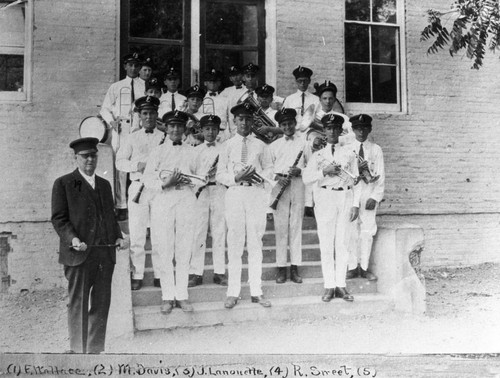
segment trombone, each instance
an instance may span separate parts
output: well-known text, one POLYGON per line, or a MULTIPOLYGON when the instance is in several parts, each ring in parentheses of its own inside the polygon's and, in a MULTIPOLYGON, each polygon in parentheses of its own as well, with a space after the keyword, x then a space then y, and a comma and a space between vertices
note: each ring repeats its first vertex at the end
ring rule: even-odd
POLYGON ((354 150, 353 151, 360 165, 361 164, 366 163, 366 167, 367 168, 360 170, 360 178, 366 183, 372 183, 377 181, 380 177, 380 175, 374 176, 370 169, 368 161, 366 160, 362 157, 354 150))

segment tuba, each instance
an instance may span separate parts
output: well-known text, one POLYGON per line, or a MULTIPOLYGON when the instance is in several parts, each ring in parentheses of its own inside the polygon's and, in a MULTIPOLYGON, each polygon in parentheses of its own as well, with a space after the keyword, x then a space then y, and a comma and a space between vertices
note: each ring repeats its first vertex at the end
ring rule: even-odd
POLYGON ((280 128, 275 125, 274 121, 270 119, 260 105, 254 98, 253 96, 249 95, 241 102, 241 96, 237 103, 246 103, 252 108, 254 119, 254 124, 252 128, 252 131, 258 139, 262 140, 264 143, 269 144, 277 139, 282 136, 283 132, 280 128))

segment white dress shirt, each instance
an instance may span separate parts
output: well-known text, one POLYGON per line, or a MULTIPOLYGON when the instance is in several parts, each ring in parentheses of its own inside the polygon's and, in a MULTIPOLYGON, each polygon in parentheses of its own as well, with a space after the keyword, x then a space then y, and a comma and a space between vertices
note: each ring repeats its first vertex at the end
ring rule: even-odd
POLYGON ((116 168, 121 171, 130 173, 130 180, 134 181, 142 179, 142 172, 138 172, 138 163, 146 163, 150 154, 154 148, 158 146, 163 139, 165 134, 155 128, 152 133, 146 133, 144 128, 143 128, 133 134, 129 137, 124 145, 119 148, 116 158, 116 168))
MULTIPOLYGON (((237 134, 223 144, 224 148, 220 155, 217 169, 216 180, 226 186, 234 186, 240 184, 235 182, 235 173, 242 168, 241 158, 243 139, 242 135, 237 134)), ((264 143, 251 135, 246 137, 247 148, 248 148, 247 166, 253 166, 258 174, 269 179, 271 178, 272 172, 272 163, 269 150, 264 143)))
POLYGON ((131 82, 133 79, 134 85, 134 96, 135 100, 145 95, 145 84, 143 80, 138 77, 134 78, 127 77, 111 85, 106 94, 100 111, 100 114, 108 124, 118 117, 125 119, 130 120, 133 107, 131 92, 131 82))
POLYGON ((91 176, 86 175, 79 167, 78 169, 80 173, 83 177, 89 184, 94 190, 95 188, 95 173, 91 176))
MULTIPOLYGON (((383 155, 382 150, 380 146, 368 140, 363 143, 364 159, 368 161, 368 165, 373 176, 379 176, 378 180, 372 183, 366 184, 361 180, 359 184, 363 190, 369 190, 369 198, 372 198, 380 203, 384 196, 385 180, 385 173, 383 155)), ((352 144, 345 147, 351 147, 358 155, 359 153, 361 143, 359 141, 355 140, 352 144)))
POLYGON ((205 176, 206 175, 218 156, 219 156, 223 149, 222 143, 215 141, 213 146, 208 146, 208 144, 205 140, 205 142, 195 147, 194 152, 196 156, 195 159, 195 175, 205 176))
POLYGON ((160 96, 160 103, 158 111, 158 115, 161 120, 164 114, 170 111, 175 110, 181 110, 187 100, 188 99, 177 91, 173 93, 168 91, 160 96), (172 94, 174 95, 175 107, 176 108, 172 109, 172 94))
POLYGON ((289 138, 284 136, 271 143, 269 147, 272 161, 274 174, 288 174, 289 169, 295 161, 300 151, 304 151, 297 165, 297 168, 304 169, 306 162, 306 150, 308 145, 303 134, 298 135, 296 134, 289 138))
POLYGON ((296 110, 298 117, 301 117, 302 101, 302 95, 304 92, 304 111, 311 105, 315 105, 319 104, 319 97, 315 95, 308 91, 303 92, 298 89, 296 92, 286 97, 283 103, 283 108, 292 108, 296 110))

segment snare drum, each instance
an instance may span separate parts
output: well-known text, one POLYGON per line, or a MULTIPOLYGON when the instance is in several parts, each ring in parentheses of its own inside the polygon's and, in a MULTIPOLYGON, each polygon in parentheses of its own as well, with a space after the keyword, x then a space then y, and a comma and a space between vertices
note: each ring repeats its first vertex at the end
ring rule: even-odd
POLYGON ((110 129, 107 124, 102 117, 98 116, 91 116, 84 118, 79 127, 80 137, 93 137, 98 139, 100 143, 107 143, 110 138, 110 129))

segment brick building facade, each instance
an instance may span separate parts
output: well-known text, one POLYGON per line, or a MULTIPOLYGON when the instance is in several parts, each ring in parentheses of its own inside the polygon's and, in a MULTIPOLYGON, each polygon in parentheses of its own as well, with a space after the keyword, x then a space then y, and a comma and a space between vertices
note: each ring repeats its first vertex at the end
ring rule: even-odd
MULTIPOLYGON (((386 195, 379 211, 380 216, 389 219, 399 219, 422 226, 427 240, 422 262, 425 266, 474 264, 486 261, 499 261, 500 233, 500 184, 496 162, 500 160, 500 140, 494 132, 500 114, 500 88, 494 80, 500 65, 497 57, 489 55, 480 71, 470 70, 471 62, 463 56, 452 58, 445 51, 437 55, 426 56, 428 44, 420 42, 420 32, 426 24, 426 8, 449 9, 450 0, 427 0, 421 2, 405 1, 400 55, 405 57, 401 67, 402 111, 388 112, 365 111, 374 115, 373 139, 384 149, 386 167, 386 195)), ((58 239, 50 223, 50 200, 52 184, 55 178, 73 169, 74 165, 68 142, 78 137, 78 125, 84 117, 96 114, 109 85, 119 79, 120 35, 120 2, 103 0, 59 1, 38 0, 28 2, 32 7, 32 34, 29 38, 28 73, 25 77, 27 100, 0 100, 0 130, 1 134, 0 167, 3 177, 0 187, 0 233, 8 238, 11 249, 7 256, 11 288, 15 290, 37 287, 44 288, 64 284, 62 268, 57 262, 58 239)), ((312 82, 330 79, 337 84, 340 98, 348 114, 359 110, 345 100, 344 1, 266 0, 266 82, 276 86, 278 94, 285 96, 295 90, 291 72, 299 63, 315 70, 312 82)))

